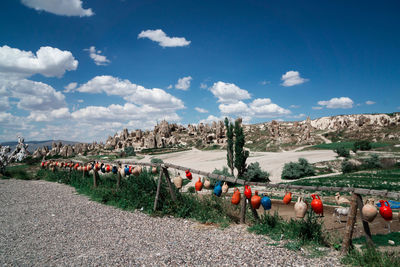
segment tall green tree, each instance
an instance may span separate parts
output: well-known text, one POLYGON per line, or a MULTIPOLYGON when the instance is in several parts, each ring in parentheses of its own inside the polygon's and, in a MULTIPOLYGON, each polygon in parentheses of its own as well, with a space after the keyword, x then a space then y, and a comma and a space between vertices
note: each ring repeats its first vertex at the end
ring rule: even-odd
POLYGON ((234 164, 238 172, 238 177, 239 177, 243 178, 246 170, 246 161, 249 156, 249 152, 246 150, 244 150, 245 140, 245 138, 243 130, 241 123, 242 122, 240 118, 235 121, 234 131, 235 137, 235 151, 234 164))
POLYGON ((225 119, 225 124, 227 140, 227 164, 231 171, 231 174, 234 175, 234 152, 233 148, 234 142, 234 127, 232 123, 230 122, 229 121, 227 117, 225 119))

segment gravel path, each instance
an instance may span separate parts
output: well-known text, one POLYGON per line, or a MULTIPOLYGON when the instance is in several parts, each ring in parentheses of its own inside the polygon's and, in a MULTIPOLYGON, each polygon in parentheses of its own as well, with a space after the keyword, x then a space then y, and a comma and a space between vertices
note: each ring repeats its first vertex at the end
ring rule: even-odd
POLYGON ((268 238, 248 233, 244 226, 233 226, 224 230, 183 219, 152 217, 137 211, 129 212, 90 201, 87 197, 77 194, 73 188, 60 184, 42 181, 0 180, 0 266, 24 266, 28 265, 43 266, 70 266, 79 265, 88 266, 135 265, 158 266, 170 265, 177 266, 218 266, 222 265, 249 266, 335 266, 339 265, 334 253, 324 258, 306 258, 297 253, 278 246, 268 246, 268 238))

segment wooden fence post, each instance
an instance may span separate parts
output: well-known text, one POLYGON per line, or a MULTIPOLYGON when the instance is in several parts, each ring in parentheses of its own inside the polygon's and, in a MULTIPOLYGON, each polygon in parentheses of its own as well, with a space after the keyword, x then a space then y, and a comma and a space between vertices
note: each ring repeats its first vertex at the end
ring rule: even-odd
POLYGON ((171 183, 170 177, 169 176, 168 169, 164 167, 162 167, 163 172, 169 188, 172 200, 175 202, 177 201, 177 199, 175 193, 175 192, 171 183))
POLYGON ((240 218, 240 223, 243 224, 245 223, 246 211, 246 197, 243 191, 243 196, 241 205, 240 218))
POLYGON ((348 219, 346 224, 346 228, 342 244, 342 248, 341 253, 342 255, 347 254, 352 241, 352 237, 356 220, 357 210, 357 196, 358 195, 353 192, 351 200, 351 202, 348 219))
POLYGON ((98 186, 98 178, 99 174, 98 174, 97 170, 93 169, 93 186, 96 187, 98 186))
POLYGON ((368 222, 364 220, 362 212, 363 204, 363 203, 361 195, 357 194, 357 204, 360 214, 362 221, 364 233, 366 240, 367 246, 370 247, 374 247, 374 244, 371 236, 371 232, 369 227, 369 223, 368 222))
POLYGON ((256 209, 255 210, 251 204, 251 200, 249 200, 249 205, 252 211, 254 217, 257 222, 260 222, 260 219, 256 209))
POLYGON ((156 195, 154 205, 153 210, 156 211, 158 202, 158 200, 160 192, 161 184, 163 174, 163 170, 161 167, 160 172, 160 173, 158 182, 156 195))

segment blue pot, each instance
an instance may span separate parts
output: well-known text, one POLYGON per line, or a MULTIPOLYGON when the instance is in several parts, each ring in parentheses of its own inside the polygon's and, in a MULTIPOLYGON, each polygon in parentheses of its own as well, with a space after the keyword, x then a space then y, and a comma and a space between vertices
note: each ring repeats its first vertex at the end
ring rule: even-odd
POLYGON ((220 180, 214 188, 214 194, 219 197, 220 197, 222 193, 222 189, 221 182, 220 180))
POLYGON ((271 199, 268 197, 264 195, 261 200, 261 205, 263 206, 264 210, 270 210, 271 208, 271 199))
POLYGON ((118 170, 119 169, 115 166, 112 167, 112 172, 113 174, 117 174, 118 170))
POLYGON ((129 176, 129 168, 126 164, 124 170, 125 171, 125 175, 128 176, 129 176))

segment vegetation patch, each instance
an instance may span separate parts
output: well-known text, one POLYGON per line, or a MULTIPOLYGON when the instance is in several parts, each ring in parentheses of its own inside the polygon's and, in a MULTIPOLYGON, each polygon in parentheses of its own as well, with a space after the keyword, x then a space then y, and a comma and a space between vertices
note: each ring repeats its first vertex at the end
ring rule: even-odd
POLYGON ((371 267, 387 267, 400 266, 400 257, 393 252, 380 252, 379 250, 372 248, 364 249, 361 252, 355 249, 354 249, 347 255, 342 259, 342 263, 348 265, 356 266, 371 267))
MULTIPOLYGON (((354 148, 354 144, 358 141, 350 141, 346 142, 335 142, 315 145, 309 148, 310 149, 317 149, 334 150, 340 147, 343 147, 349 150, 353 149, 354 148)), ((391 146, 392 145, 388 143, 376 142, 372 142, 370 143, 371 149, 372 149, 384 147, 389 146, 391 146)))
POLYGON ((307 160, 303 158, 299 158, 298 163, 294 162, 286 163, 282 171, 282 176, 281 174, 282 179, 298 179, 304 177, 313 176, 315 175, 315 171, 313 167, 307 160))

